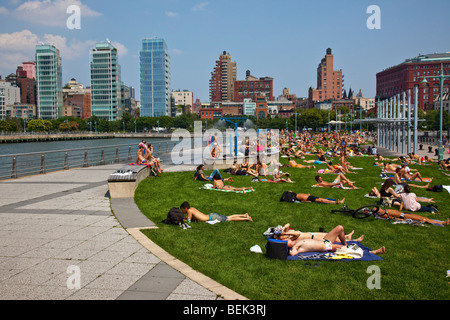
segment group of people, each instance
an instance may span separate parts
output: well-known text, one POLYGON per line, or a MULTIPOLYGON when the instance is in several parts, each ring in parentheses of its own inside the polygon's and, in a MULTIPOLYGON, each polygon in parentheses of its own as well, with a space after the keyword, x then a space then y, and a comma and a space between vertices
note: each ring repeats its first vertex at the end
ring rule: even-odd
POLYGON ((155 168, 159 174, 163 172, 160 159, 158 158, 153 155, 153 146, 151 143, 147 143, 144 139, 139 144, 138 149, 136 153, 136 164, 139 165, 146 165, 155 168))
MULTIPOLYGON (((325 181, 321 175, 315 175, 316 186, 328 188, 362 189, 354 185, 357 183, 345 175, 353 173, 354 168, 349 161, 349 157, 360 156, 370 156, 376 159, 375 165, 382 167, 383 172, 393 174, 392 178, 387 179, 380 189, 374 187, 369 194, 376 197, 384 204, 384 214, 389 217, 403 220, 410 219, 428 223, 437 223, 443 225, 450 224, 449 218, 444 221, 433 220, 413 213, 404 213, 403 210, 415 212, 427 212, 434 213, 438 211, 433 199, 419 198, 411 191, 411 187, 431 190, 430 179, 426 185, 412 184, 410 181, 425 182, 425 178, 417 170, 407 167, 412 163, 433 163, 431 159, 419 157, 413 154, 395 159, 385 159, 379 155, 375 146, 370 147, 370 153, 362 151, 360 145, 366 142, 359 135, 319 134, 313 137, 309 134, 304 134, 295 137, 291 131, 281 135, 280 146, 281 154, 288 158, 287 164, 283 165, 275 160, 269 165, 259 159, 256 163, 250 164, 246 161, 239 164, 235 162, 227 172, 232 175, 227 178, 223 178, 219 170, 215 170, 209 175, 204 174, 204 165, 198 166, 194 176, 196 180, 212 182, 216 189, 240 191, 253 191, 252 187, 237 188, 223 183, 228 181, 233 182, 232 176, 249 176, 253 179, 260 179, 270 176, 274 178, 270 181, 293 183, 289 173, 280 171, 282 167, 315 169, 316 165, 324 164, 328 167, 322 173, 332 173, 336 175, 331 182, 325 181), (304 159, 306 154, 316 154, 316 159, 308 160, 304 159), (332 157, 338 157, 337 165, 332 163, 332 157), (303 163, 299 163, 294 159, 303 159, 303 163), (320 146, 324 147, 329 150, 324 152, 320 146), (395 186, 402 187, 401 193, 395 186), (426 206, 419 203, 427 202, 426 206), (399 160, 399 164, 394 163, 399 160)), ((337 226, 327 233, 308 233, 291 230, 288 224, 278 236, 279 239, 287 239, 291 255, 309 251, 332 252, 346 245, 352 234, 346 236, 342 226, 337 226), (342 244, 336 245, 336 240, 342 244)), ((186 201, 180 207, 188 222, 195 220, 202 221, 209 221, 215 219, 222 221, 254 221, 248 213, 226 216, 215 213, 205 214, 193 207, 186 201)), ((345 199, 329 199, 315 196, 308 193, 295 193, 288 191, 293 193, 296 201, 327 204, 343 204, 345 199)), ((386 249, 382 247, 371 252, 377 254, 385 253, 386 249)), ((447 168, 445 162, 439 164, 442 168, 450 169, 450 163, 447 168)), ((361 236, 357 241, 361 241, 365 236, 361 236)))

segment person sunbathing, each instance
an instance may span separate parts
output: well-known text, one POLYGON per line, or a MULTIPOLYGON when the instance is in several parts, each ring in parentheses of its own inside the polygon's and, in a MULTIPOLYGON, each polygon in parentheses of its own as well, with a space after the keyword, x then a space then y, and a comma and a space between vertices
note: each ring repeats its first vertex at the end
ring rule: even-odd
POLYGON ((187 222, 196 221, 209 221, 218 220, 222 222, 229 221, 253 221, 251 217, 248 213, 241 215, 237 214, 228 216, 215 213, 210 213, 212 214, 207 215, 201 212, 195 208, 190 206, 190 204, 186 201, 181 204, 180 208, 183 213, 186 217, 187 222))
MULTIPOLYGON (((288 245, 291 249, 289 253, 292 257, 300 253, 311 252, 334 252, 338 249, 347 246, 347 239, 345 238, 345 234, 343 226, 339 225, 334 228, 321 239, 298 239, 294 241, 287 239, 288 245), (341 244, 334 243, 338 240, 341 244)), ((386 252, 386 250, 384 246, 378 249, 369 252, 378 255, 386 252)))
POLYGON ((292 160, 289 156, 288 161, 288 163, 289 167, 300 168, 315 168, 315 166, 313 165, 305 165, 307 166, 300 164, 299 164, 294 160, 292 160))
POLYGON ((354 186, 354 182, 353 182, 346 178, 343 174, 339 174, 333 182, 329 182, 323 181, 322 177, 319 175, 316 176, 315 179, 319 186, 324 187, 331 188, 337 186, 342 188, 345 185, 347 185, 353 189, 361 189, 359 188, 354 186))
POLYGON ((381 218, 389 219, 387 218, 395 218, 401 220, 408 220, 408 219, 427 223, 434 224, 439 224, 445 226, 450 224, 450 219, 448 218, 444 221, 440 221, 431 219, 415 214, 401 212, 401 211, 393 209, 384 209, 384 213, 383 211, 380 215, 381 218))
POLYGON ((246 187, 238 188, 227 185, 224 185, 222 178, 221 179, 220 175, 217 174, 213 176, 213 184, 215 189, 227 190, 236 191, 241 191, 246 192, 244 191, 249 190, 253 191, 255 190, 251 187, 246 187))
MULTIPOLYGON (((345 202, 345 198, 344 198, 341 200, 332 200, 324 198, 316 197, 310 194, 298 193, 296 195, 296 199, 302 202, 312 202, 328 204, 340 204, 345 202)), ((293 191, 288 191, 291 192, 293 191)))
MULTIPOLYGON (((303 232, 296 230, 290 229, 290 224, 285 224, 281 229, 280 233, 274 235, 274 239, 285 240, 311 239, 315 239, 322 240, 328 234, 324 232, 303 232)), ((345 234, 345 239, 348 241, 356 241, 360 242, 364 240, 364 235, 362 235, 356 239, 352 239, 354 232, 354 230, 348 234, 345 234)), ((336 237, 336 239, 332 242, 338 242, 340 238, 336 237)))
POLYGON ((410 173, 410 170, 408 170, 408 167, 403 164, 402 163, 402 167, 397 171, 396 172, 398 173, 398 177, 401 179, 405 179, 407 181, 417 181, 417 177, 421 182, 423 182, 423 178, 421 174, 419 172, 415 172, 412 176, 410 173))

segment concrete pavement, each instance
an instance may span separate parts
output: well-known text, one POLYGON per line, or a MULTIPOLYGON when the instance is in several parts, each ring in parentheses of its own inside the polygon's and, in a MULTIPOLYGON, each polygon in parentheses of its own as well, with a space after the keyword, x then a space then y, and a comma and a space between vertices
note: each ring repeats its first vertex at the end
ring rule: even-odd
MULTIPOLYGON (((184 300, 246 299, 197 272, 168 254, 140 232, 140 228, 151 228, 156 226, 140 212, 133 201, 109 201, 107 181, 109 174, 120 168, 123 164, 110 165, 69 170, 5 181, 0 182, 0 300, 130 300, 184 300)), ((182 167, 168 166, 166 171, 187 169, 182 167)))

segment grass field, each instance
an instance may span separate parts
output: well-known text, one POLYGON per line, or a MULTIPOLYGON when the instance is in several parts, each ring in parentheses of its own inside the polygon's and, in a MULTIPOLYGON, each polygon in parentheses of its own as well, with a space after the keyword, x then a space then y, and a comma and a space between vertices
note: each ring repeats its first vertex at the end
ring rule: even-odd
MULTIPOLYGON (((198 189, 205 183, 193 180, 193 172, 165 173, 156 178, 148 178, 139 185, 135 195, 135 201, 142 212, 160 228, 153 230, 145 230, 145 234, 168 252, 193 268, 246 297, 253 300, 325 300, 330 299, 351 300, 448 300, 450 296, 450 284, 446 274, 450 267, 448 248, 450 227, 427 225, 423 227, 401 224, 373 218, 358 220, 341 213, 330 213, 342 205, 310 203, 287 203, 279 201, 282 193, 287 190, 328 198, 346 198, 346 204, 353 209, 372 203, 377 199, 363 198, 373 186, 380 187, 383 180, 379 176, 381 168, 373 166, 373 157, 356 157, 348 159, 352 165, 363 169, 347 175, 361 190, 312 188, 317 170, 326 166, 316 164, 316 169, 282 168, 291 173, 294 184, 280 183, 251 182, 251 177, 233 176, 235 182, 225 182, 236 187, 253 186, 256 192, 244 194, 222 192, 198 189), (262 235, 267 228, 290 223, 295 230, 317 232, 321 227, 328 231, 337 225, 343 225, 347 233, 355 229, 355 237, 365 234, 364 245, 373 249, 385 246, 387 250, 382 261, 319 261, 319 267, 306 267, 302 261, 288 261, 272 260, 265 257, 266 238, 262 235), (162 223, 171 207, 178 207, 184 201, 188 201, 192 206, 207 214, 213 212, 226 215, 250 213, 254 222, 228 222, 211 225, 203 222, 191 223, 192 228, 184 230, 177 226, 162 223), (377 265, 381 271, 380 289, 369 289, 366 282, 372 273, 368 273, 368 266, 377 265), (250 253, 250 247, 257 244, 263 249, 264 254, 250 253)), ((449 216, 448 192, 429 192, 424 189, 412 188, 416 195, 435 199, 440 212, 434 215, 425 211, 418 214, 434 219, 443 220, 449 216)), ((410 165, 414 169, 418 169, 424 177, 434 177, 433 184, 450 185, 449 179, 435 164, 431 166, 410 165)), ((325 181, 334 181, 334 174, 322 175, 325 181)))

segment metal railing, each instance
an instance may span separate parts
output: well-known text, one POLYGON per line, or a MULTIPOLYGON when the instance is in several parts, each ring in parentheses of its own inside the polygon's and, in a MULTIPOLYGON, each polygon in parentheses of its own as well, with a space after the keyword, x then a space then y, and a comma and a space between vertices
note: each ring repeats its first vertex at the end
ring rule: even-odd
MULTIPOLYGON (((13 179, 26 176, 76 168, 103 165, 117 163, 128 163, 136 161, 136 152, 138 148, 138 144, 123 144, 119 145, 96 147, 91 147, 26 153, 4 155, 0 155, 0 180, 13 179)), ((154 150, 153 155, 159 157, 168 152, 173 148, 175 142, 167 141, 153 143, 154 150)))

